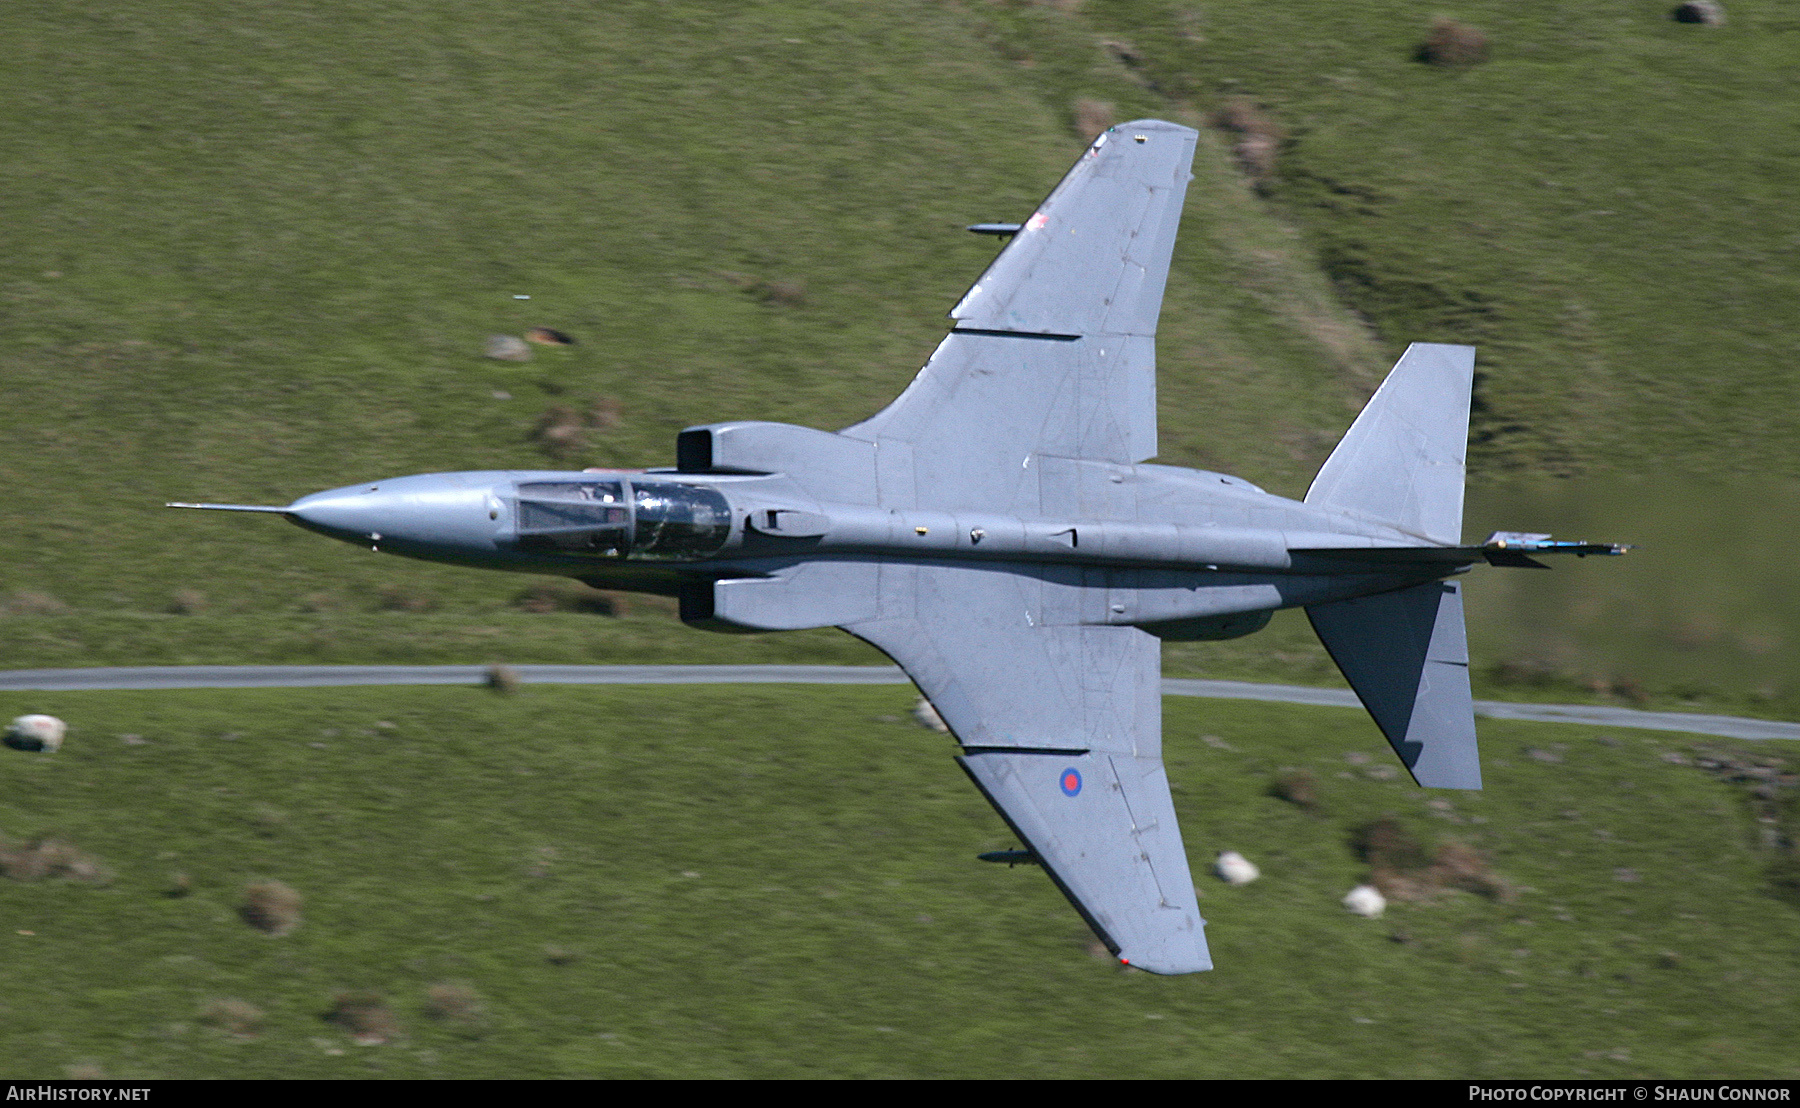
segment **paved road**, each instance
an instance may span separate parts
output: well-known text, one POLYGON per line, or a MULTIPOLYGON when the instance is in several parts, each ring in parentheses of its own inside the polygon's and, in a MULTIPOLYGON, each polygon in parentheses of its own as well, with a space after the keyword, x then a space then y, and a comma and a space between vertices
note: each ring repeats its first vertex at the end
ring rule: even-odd
MULTIPOLYGON (((0 691, 54 691, 382 685, 464 685, 484 682, 488 668, 480 666, 175 666, 0 671, 0 691)), ((796 665, 733 666, 525 665, 512 667, 523 682, 554 684, 910 684, 896 667, 796 665)), ((1736 717, 1667 712, 1650 712, 1599 706, 1476 701, 1476 714, 1493 718, 1669 731, 1744 739, 1800 739, 1800 724, 1736 717)), ((1344 690, 1231 681, 1170 678, 1164 680, 1164 694, 1346 707, 1359 705, 1354 693, 1344 690)))

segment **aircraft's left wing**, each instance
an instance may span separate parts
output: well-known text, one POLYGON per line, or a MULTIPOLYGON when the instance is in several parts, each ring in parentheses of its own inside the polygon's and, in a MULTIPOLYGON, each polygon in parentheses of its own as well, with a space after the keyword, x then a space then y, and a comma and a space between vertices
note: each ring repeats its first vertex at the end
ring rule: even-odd
POLYGON ((844 627, 875 645, 901 665, 931 701, 964 748, 959 762, 1109 948, 1127 963, 1159 974, 1211 969, 1192 880, 1160 755, 1160 660, 1158 639, 1136 628, 1063 622, 1059 597, 1076 595, 1080 583, 1059 581, 1067 567, 882 563, 880 618, 844 627))
POLYGON ((956 325, 909 387, 883 411, 839 433, 874 444, 883 505, 1039 509, 1034 455, 1128 463, 1144 461, 1158 452, 1154 338, 1197 139, 1193 129, 1153 119, 1121 124, 1098 138, 952 311, 956 325))

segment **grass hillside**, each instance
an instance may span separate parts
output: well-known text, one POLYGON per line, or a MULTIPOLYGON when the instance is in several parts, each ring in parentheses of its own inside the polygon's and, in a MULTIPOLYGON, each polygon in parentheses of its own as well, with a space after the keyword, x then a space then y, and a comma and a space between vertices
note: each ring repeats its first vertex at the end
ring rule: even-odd
MULTIPOLYGON (((660 602, 373 556, 267 519, 165 512, 167 499, 268 503, 391 474, 465 468, 666 464, 681 426, 738 417, 843 427, 897 395, 946 330, 945 312, 992 255, 964 224, 1021 217, 1063 174, 1089 128, 1147 115, 1204 126, 1158 339, 1163 462, 1222 469, 1297 495, 1407 340, 1480 344, 1470 525, 1558 528, 1647 544, 1627 562, 1473 578, 1469 601, 1483 695, 1604 698, 1800 715, 1800 622, 1788 593, 1794 477, 1795 23, 1776 3, 1733 0, 1725 27, 1676 26, 1661 3, 1427 6, 1155 0, 701 0, 505 5, 475 0, 338 5, 47 0, 0 11, 0 369, 12 415, 0 449, 0 668, 175 662, 878 661, 839 632, 725 638, 686 630, 660 602), (1439 15, 1485 32, 1487 60, 1457 69, 1414 60, 1439 15), (577 339, 516 363, 483 357, 488 337, 541 326, 577 339)), ((1170 702, 1170 767, 1191 856, 1251 852, 1266 878, 1241 890, 1202 881, 1218 972, 1165 981, 1091 958, 1085 929, 1039 872, 976 866, 972 853, 1013 844, 897 690, 528 689, 513 700, 442 688, 8 696, 11 711, 54 711, 75 725, 63 753, 0 758, 1 1067, 6 1075, 221 1076, 1792 1076, 1794 770, 1773 750, 1712 753, 1687 741, 1484 721, 1488 791, 1447 801, 1396 781, 1367 717, 1350 711, 1170 702), (1379 867, 1391 881, 1458 884, 1361 922, 1336 902, 1379 867), (1388 815, 1404 834, 1371 857, 1369 828, 1388 815)), ((1336 682, 1304 620, 1289 612, 1257 637, 1167 649, 1170 673, 1336 682)))
MULTIPOLYGON (((924 3, 541 5, 528 21, 501 4, 377 5, 324 18, 304 4, 45 5, 0 16, 15 74, 0 93, 0 213, 8 230, 0 366, 16 416, 0 459, 9 492, 0 539, 13 633, 0 640, 0 665, 67 664, 102 658, 224 661, 272 653, 377 661, 406 638, 418 656, 464 656, 494 627, 515 656, 580 657, 594 621, 520 620, 511 605, 527 581, 375 559, 266 520, 164 512, 169 498, 280 503, 310 491, 397 473, 478 467, 666 464, 682 425, 745 416, 836 428, 867 416, 899 392, 945 331, 944 314, 992 254, 963 224, 1028 212, 1081 148, 1065 115, 981 40, 967 11, 924 3), (549 325, 578 339, 521 364, 483 358, 486 336, 549 325), (420 616, 393 634, 394 612, 420 616)), ((1227 466, 1296 491, 1380 372, 1380 354, 1332 296, 1292 234, 1262 211, 1216 144, 1202 151, 1162 335, 1167 460, 1227 466)), ((1072 24, 1058 41, 1087 42, 1072 24)))
POLYGON ((1504 1, 1360 4, 1092 0, 1080 7, 1099 30, 1128 45, 1137 73, 1167 94, 1207 105, 1236 101, 1264 114, 1278 133, 1279 151, 1262 184, 1272 202, 1299 224, 1345 300, 1374 323, 1390 352, 1421 335, 1481 346, 1473 445, 1475 473, 1643 471, 1800 477, 1800 241, 1790 214, 1800 203, 1800 91, 1789 78, 1800 55, 1800 18, 1776 0, 1734 2, 1722 27, 1677 23, 1661 0, 1521 5, 1504 1), (1434 23, 1449 21, 1479 45, 1466 65, 1432 65, 1419 60, 1434 23))
MULTIPOLYGON (((529 581, 372 558, 263 519, 195 517, 158 508, 168 498, 268 502, 393 473, 494 466, 662 464, 680 426, 742 416, 841 427, 896 395, 945 329, 942 315, 990 256, 963 224, 1023 214, 1063 173, 1084 129, 1143 114, 1206 124, 1159 339, 1163 461, 1228 470, 1297 495, 1400 345, 1419 337, 1482 347, 1471 476, 1500 526, 1533 526, 1545 501, 1609 500, 1617 485, 1546 495, 1494 483, 1518 475, 1699 472, 1751 516, 1769 497, 1743 471, 1793 475, 1792 247, 1780 230, 1793 203, 1794 42, 1776 8, 1737 3, 1726 27, 1678 26, 1654 3, 1533 9, 1478 3, 1455 15, 1488 36, 1487 61, 1448 69, 1415 60, 1434 13, 1416 4, 1250 6, 1147 1, 540 5, 528 21, 499 4, 387 4, 322 15, 293 3, 36 5, 0 15, 12 76, 0 93, 0 367, 15 417, 0 452, 9 497, 0 510, 0 666, 159 661, 601 660, 717 654, 644 603, 620 621, 595 620, 592 596, 526 597, 529 581), (549 325, 579 340, 519 364, 483 358, 486 336, 549 325)), ((1544 595, 1598 588, 1633 610, 1646 650, 1619 651, 1616 618, 1560 603, 1546 625, 1536 585, 1500 579, 1471 593, 1493 692, 1516 694, 1522 666, 1570 697, 1597 682, 1775 712, 1791 707, 1800 620, 1735 633, 1738 609, 1786 611, 1715 560, 1583 568, 1544 595), (1697 641, 1710 680, 1696 691, 1688 660, 1697 641)), ((1244 645, 1170 650, 1170 671, 1315 678, 1330 668, 1302 625, 1287 621, 1244 645)), ((1751 545, 1730 520, 1688 540, 1683 525, 1719 496, 1629 497, 1614 538, 1751 545)), ((735 641, 730 656, 871 660, 858 644, 825 634, 735 641)), ((1748 580, 1785 580, 1792 562, 1781 543, 1755 554, 1748 580)))
POLYGON ((1039 870, 980 864, 974 854, 1017 844, 950 760, 950 743, 912 723, 907 689, 535 688, 505 699, 475 688, 6 695, 7 711, 45 706, 78 723, 61 754, 0 759, 0 917, 0 1076, 223 1077, 1669 1077, 1796 1078, 1791 1020, 1800 914, 1778 897, 1782 853, 1759 844, 1765 804, 1724 776, 1757 770, 1768 744, 1695 744, 1678 736, 1486 722, 1487 791, 1453 795, 1414 789, 1359 711, 1171 699, 1168 766, 1217 967, 1211 974, 1155 978, 1094 955, 1088 931, 1039 870), (1338 901, 1369 877, 1416 892, 1373 921, 1350 915, 1338 901), (1249 854, 1264 876, 1236 889, 1203 873, 1224 848, 1249 854))

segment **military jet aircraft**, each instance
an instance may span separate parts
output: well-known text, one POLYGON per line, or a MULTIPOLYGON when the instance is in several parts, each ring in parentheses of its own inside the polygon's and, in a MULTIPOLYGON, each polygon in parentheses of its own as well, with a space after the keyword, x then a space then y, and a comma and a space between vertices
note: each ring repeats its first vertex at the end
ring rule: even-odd
POLYGON ((961 744, 960 764, 1026 847, 994 858, 1039 863, 1121 962, 1164 975, 1212 967, 1161 756, 1160 642, 1235 638, 1262 629, 1275 609, 1300 607, 1419 785, 1480 787, 1460 586, 1454 578, 1475 564, 1534 565, 1536 553, 1612 554, 1624 548, 1512 533, 1461 546, 1465 448, 1474 351, 1465 345, 1411 345, 1298 502, 1270 494, 1235 476, 1145 463, 1157 453, 1154 335, 1198 133, 1164 121, 1132 121, 1103 133, 1025 223, 978 225, 1009 240, 949 315, 956 323, 908 388, 881 413, 836 433, 768 422, 728 422, 681 431, 673 469, 604 472, 482 471, 399 477, 312 494, 284 507, 210 504, 172 506, 277 513, 310 530, 381 551, 443 563, 570 576, 597 586, 678 596, 683 621, 723 632, 839 627, 881 649, 913 679, 961 744))

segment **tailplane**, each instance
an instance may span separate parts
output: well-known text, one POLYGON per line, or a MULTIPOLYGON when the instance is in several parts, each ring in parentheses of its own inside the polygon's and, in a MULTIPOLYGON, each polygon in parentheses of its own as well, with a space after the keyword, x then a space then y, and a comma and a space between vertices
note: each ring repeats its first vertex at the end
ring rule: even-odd
MULTIPOLYGON (((1411 344, 1318 473, 1305 498, 1305 503, 1368 522, 1392 526, 1420 540, 1420 548, 1379 551, 1383 557, 1468 564, 1490 552, 1461 547, 1466 447, 1475 350, 1467 345, 1411 344)), ((1306 612, 1320 639, 1413 777, 1421 786, 1474 789, 1481 787, 1460 584, 1437 580, 1380 594, 1309 606, 1306 612)))
POLYGON ((1326 648, 1419 786, 1479 790, 1481 782, 1469 673, 1465 627, 1459 582, 1437 581, 1376 595, 1308 606, 1305 612, 1326 648))
POLYGON ((1468 346, 1414 343, 1406 351, 1318 473, 1304 502, 1368 521, 1391 525, 1436 545, 1454 545, 1460 542, 1467 434, 1475 349, 1468 346))

